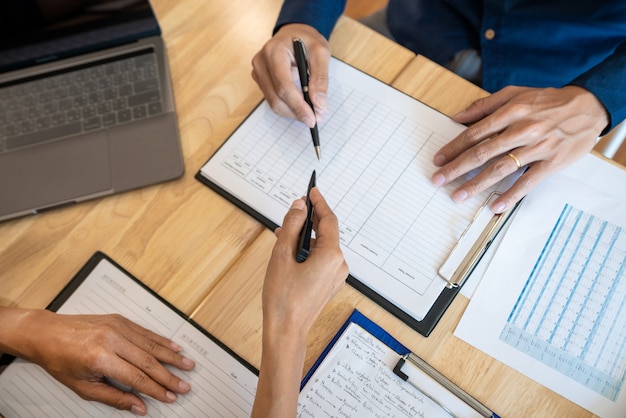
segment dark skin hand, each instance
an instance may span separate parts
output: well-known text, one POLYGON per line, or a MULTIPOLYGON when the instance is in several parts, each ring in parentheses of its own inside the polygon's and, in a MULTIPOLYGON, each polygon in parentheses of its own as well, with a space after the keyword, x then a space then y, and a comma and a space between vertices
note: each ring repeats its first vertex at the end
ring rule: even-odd
POLYGON ((177 400, 177 395, 190 391, 190 385, 170 372, 162 363, 168 364, 183 370, 190 370, 195 366, 193 361, 179 354, 180 347, 168 339, 152 332, 119 315, 62 315, 39 309, 0 308, 4 324, 0 325, 1 334, 0 351, 20 357, 38 364, 55 378, 86 400, 98 401, 119 409, 129 410, 138 415, 146 415, 146 405, 140 397, 133 393, 125 392, 110 384, 107 379, 112 379, 141 393, 163 402, 171 403, 177 400))

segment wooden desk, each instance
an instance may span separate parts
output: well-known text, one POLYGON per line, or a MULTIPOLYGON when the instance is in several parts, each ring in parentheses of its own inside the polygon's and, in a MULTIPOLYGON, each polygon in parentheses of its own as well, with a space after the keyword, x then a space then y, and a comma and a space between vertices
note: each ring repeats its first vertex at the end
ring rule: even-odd
MULTIPOLYGON (((281 2, 277 0, 225 0, 172 2, 153 0, 168 49, 186 169, 185 175, 179 180, 31 217, 0 223, 0 306, 45 307, 96 249, 106 252, 136 276, 198 322, 254 365, 259 367, 261 351, 261 291, 265 268, 274 242, 274 234, 194 179, 195 173, 263 97, 250 76, 252 57, 270 36, 281 2)), ((469 301, 462 296, 457 298, 431 336, 425 339, 352 288, 347 285, 326 308, 309 336, 305 369, 309 367, 339 327, 355 307, 384 327, 401 341, 479 399, 505 416, 591 416, 588 412, 469 346, 451 334, 469 301)), ((349 19, 342 19, 333 34, 331 44, 336 56, 450 115, 466 106, 485 92, 349 19)))

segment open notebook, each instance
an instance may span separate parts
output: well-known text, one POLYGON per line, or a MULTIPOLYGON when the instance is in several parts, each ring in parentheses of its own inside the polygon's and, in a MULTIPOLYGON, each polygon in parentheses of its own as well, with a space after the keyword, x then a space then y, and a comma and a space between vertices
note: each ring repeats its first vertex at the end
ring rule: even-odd
MULTIPOLYGON (((257 370, 242 359, 183 314, 137 280, 103 253, 96 253, 52 303, 49 308, 63 314, 92 314, 119 313, 145 327, 170 338, 182 347, 182 352, 197 363, 193 371, 185 372, 172 368, 173 372, 191 384, 192 390, 187 394, 180 396, 174 404, 167 404, 145 397, 149 416, 156 417, 250 416, 257 383, 257 370)), ((12 362, 0 375, 0 415, 6 417, 96 417, 135 416, 127 411, 120 411, 100 403, 85 401, 69 389, 58 382, 37 365, 18 359, 12 362)))

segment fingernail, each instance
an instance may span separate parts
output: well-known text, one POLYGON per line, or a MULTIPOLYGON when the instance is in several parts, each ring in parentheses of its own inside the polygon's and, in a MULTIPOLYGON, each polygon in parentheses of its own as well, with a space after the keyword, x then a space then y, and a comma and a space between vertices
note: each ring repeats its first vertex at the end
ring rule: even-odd
POLYGON ((305 117, 302 122, 310 128, 314 127, 316 122, 315 118, 307 117, 305 117))
POLYGON ((452 116, 452 119, 456 119, 458 117, 463 116, 466 112, 465 108, 464 110, 462 110, 452 116))
POLYGON ((190 384, 182 380, 179 383, 179 391, 183 393, 188 391, 191 388, 190 384))
POLYGON ((438 173, 436 174, 434 174, 432 178, 432 183, 436 186, 440 186, 444 184, 445 182, 445 178, 442 174, 438 173))
POLYGON ((498 202, 492 206, 492 211, 495 213, 502 213, 506 208, 506 204, 503 202, 498 202))
POLYGON ((177 352, 181 350, 181 346, 176 343, 172 341, 170 343, 170 347, 172 351, 176 351, 177 352))
POLYGON ((444 164, 446 159, 444 155, 442 154, 437 154, 433 159, 434 164, 438 166, 442 165, 444 164))
POLYGON ((166 394, 166 398, 170 401, 172 402, 176 400, 177 399, 177 395, 174 393, 170 391, 167 391, 166 394))
POLYGON ((456 192, 452 195, 452 199, 457 202, 461 202, 466 200, 469 197, 468 192, 463 189, 460 190, 456 192))
POLYGON ((131 410, 132 413, 136 415, 140 415, 142 416, 146 414, 146 411, 144 407, 139 405, 132 405, 130 410, 131 410))
POLYGON ((300 199, 296 199, 292 204, 290 209, 296 209, 303 210, 305 207, 306 206, 304 200, 300 199))
POLYGON ((315 96, 315 103, 316 111, 323 113, 327 112, 327 95, 323 93, 317 93, 315 96))
POLYGON ((192 360, 184 356, 182 361, 184 366, 189 367, 191 367, 190 368, 195 366, 195 362, 192 360))

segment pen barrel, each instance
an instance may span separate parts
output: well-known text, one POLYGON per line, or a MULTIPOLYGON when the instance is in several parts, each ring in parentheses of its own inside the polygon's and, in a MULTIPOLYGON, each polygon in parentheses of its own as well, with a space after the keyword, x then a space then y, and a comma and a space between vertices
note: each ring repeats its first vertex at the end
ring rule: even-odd
POLYGON ((313 126, 315 127, 310 128, 311 135, 312 137, 312 141, 314 146, 319 147, 320 145, 319 137, 319 133, 317 125, 317 123, 313 126))
POLYGON ((299 39, 294 39, 293 43, 294 47, 295 58, 299 76, 300 81, 302 89, 306 93, 308 90, 309 73, 307 60, 303 42, 299 39))

